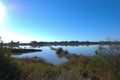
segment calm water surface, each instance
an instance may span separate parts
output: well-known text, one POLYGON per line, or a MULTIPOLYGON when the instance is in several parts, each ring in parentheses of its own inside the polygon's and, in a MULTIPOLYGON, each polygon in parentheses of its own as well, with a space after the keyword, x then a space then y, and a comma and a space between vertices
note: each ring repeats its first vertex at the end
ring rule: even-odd
MULTIPOLYGON (((27 58, 25 57, 30 58, 36 56, 41 58, 45 60, 46 62, 51 63, 55 65, 57 65, 68 61, 68 59, 64 57, 61 58, 57 56, 57 55, 54 50, 51 50, 50 47, 46 46, 44 47, 39 47, 41 48, 35 47, 35 49, 39 49, 43 50, 40 52, 36 52, 28 53, 17 55, 13 55, 13 57, 20 58, 27 58)), ((61 47, 65 50, 69 50, 67 51, 71 54, 84 55, 89 55, 89 56, 93 55, 96 50, 98 49, 98 45, 93 45, 89 46, 53 46, 51 47, 57 48, 61 47)), ((23 48, 31 48, 33 47, 27 46, 20 46, 23 48)))

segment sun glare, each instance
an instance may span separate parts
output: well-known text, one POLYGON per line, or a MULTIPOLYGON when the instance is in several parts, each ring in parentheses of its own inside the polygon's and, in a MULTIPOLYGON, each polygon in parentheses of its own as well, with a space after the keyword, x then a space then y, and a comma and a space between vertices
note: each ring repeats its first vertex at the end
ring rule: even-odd
POLYGON ((3 22, 5 17, 5 9, 4 5, 0 2, 0 25, 4 23, 3 22))

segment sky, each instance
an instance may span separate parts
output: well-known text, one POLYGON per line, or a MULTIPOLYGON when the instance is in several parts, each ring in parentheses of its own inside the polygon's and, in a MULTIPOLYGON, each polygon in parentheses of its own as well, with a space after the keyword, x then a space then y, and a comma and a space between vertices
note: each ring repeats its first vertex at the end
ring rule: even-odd
POLYGON ((26 42, 35 40, 40 41, 70 41, 74 40, 85 41, 96 41, 105 40, 109 38, 120 40, 120 0, 0 0, 0 35, 4 41, 12 41, 10 40, 26 42))

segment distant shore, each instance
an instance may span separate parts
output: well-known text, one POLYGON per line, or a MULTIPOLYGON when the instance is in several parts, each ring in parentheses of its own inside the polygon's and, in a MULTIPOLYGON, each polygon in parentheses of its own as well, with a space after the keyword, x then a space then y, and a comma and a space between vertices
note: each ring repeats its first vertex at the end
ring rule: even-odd
POLYGON ((29 43, 25 43, 15 42, 11 41, 10 43, 4 43, 5 46, 10 46, 10 47, 14 46, 12 47, 25 46, 30 46, 34 47, 43 46, 60 46, 58 45, 63 46, 73 46, 86 45, 86 46, 93 45, 120 45, 120 41, 101 41, 97 42, 83 41, 66 41, 56 42, 58 41, 52 42, 42 42, 32 41, 29 43))

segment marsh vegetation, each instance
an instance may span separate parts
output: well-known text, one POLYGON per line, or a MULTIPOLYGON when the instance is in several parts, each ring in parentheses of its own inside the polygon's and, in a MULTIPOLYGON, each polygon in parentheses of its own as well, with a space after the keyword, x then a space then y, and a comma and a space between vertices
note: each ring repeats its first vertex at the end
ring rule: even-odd
POLYGON ((120 78, 120 45, 109 45, 105 47, 104 46, 100 46, 98 50, 96 50, 95 54, 91 56, 77 55, 69 54, 69 52, 62 49, 63 48, 52 49, 56 50, 56 54, 60 56, 64 56, 68 58, 69 59, 67 62, 57 65, 55 65, 45 62, 43 59, 34 57, 35 58, 27 58, 21 59, 11 58, 11 50, 7 48, 3 45, 3 42, 1 42, 0 45, 0 80, 119 80, 120 78))

